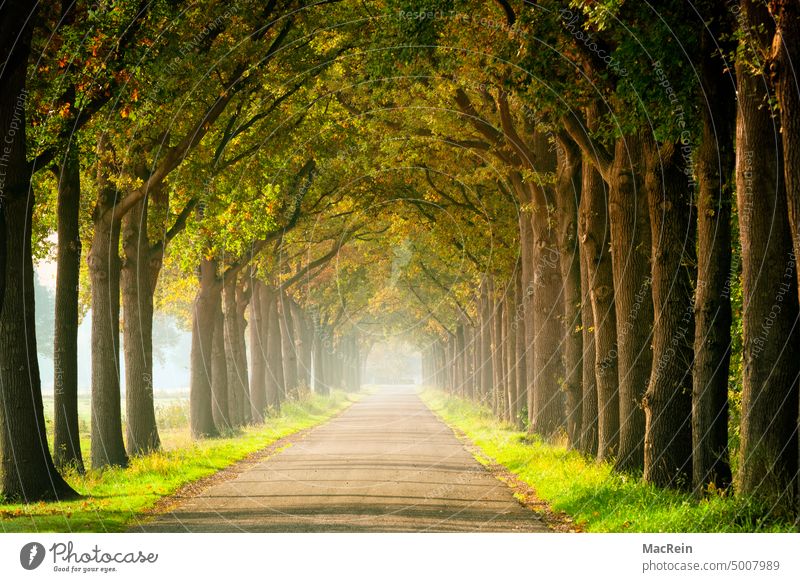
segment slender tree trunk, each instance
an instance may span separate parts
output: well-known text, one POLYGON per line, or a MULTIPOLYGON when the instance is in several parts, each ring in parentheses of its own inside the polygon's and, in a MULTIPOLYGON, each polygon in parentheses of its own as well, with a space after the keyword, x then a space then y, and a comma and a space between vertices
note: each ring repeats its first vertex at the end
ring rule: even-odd
POLYGON ((190 409, 191 431, 194 438, 217 436, 219 434, 214 421, 212 390, 212 345, 214 340, 216 312, 214 305, 219 303, 220 294, 215 261, 203 259, 199 266, 199 287, 192 309, 192 339, 190 359, 190 409))
POLYGON ((730 231, 732 182, 734 172, 735 80, 713 48, 722 32, 730 34, 732 26, 719 25, 727 16, 712 19, 711 30, 703 34, 701 46, 703 55, 700 68, 703 98, 700 108, 703 125, 702 141, 698 149, 696 168, 699 188, 697 202, 698 269, 696 286, 692 421, 693 453, 693 479, 695 489, 700 492, 713 483, 716 488, 724 490, 732 481, 729 459, 728 436, 729 409, 728 394, 732 314, 730 301, 731 277, 731 235, 730 231))
POLYGON ((294 301, 290 301, 290 305, 294 321, 294 325, 297 337, 298 375, 298 384, 308 390, 311 386, 310 378, 312 355, 311 347, 312 343, 307 320, 302 310, 294 301))
POLYGON ((246 334, 248 323, 245 316, 248 309, 251 293, 251 289, 248 283, 249 279, 242 277, 236 287, 236 303, 237 333, 235 346, 236 350, 236 356, 239 363, 242 391, 239 401, 240 407, 240 412, 244 424, 250 424, 252 421, 252 403, 249 391, 249 377, 247 355, 246 334))
POLYGON ((497 289, 494 289, 494 300, 492 314, 493 331, 492 336, 493 342, 492 349, 495 391, 493 400, 495 415, 500 419, 505 419, 506 405, 505 399, 506 391, 506 384, 504 374, 505 365, 504 358, 503 333, 503 323, 502 300, 497 298, 497 289))
POLYGON ((91 424, 92 428, 91 449, 92 467, 97 468, 113 465, 126 466, 128 462, 122 435, 121 415, 119 318, 120 314, 120 263, 118 254, 120 231, 120 222, 113 219, 113 204, 116 191, 103 180, 100 186, 99 200, 94 214, 94 235, 88 260, 92 291, 92 405, 91 424))
POLYGON ((510 282, 510 287, 504 299, 504 333, 506 340, 504 343, 505 350, 504 351, 506 375, 507 395, 507 419, 510 423, 515 424, 518 414, 518 396, 516 362, 516 330, 514 326, 514 315, 516 302, 515 297, 515 283, 516 277, 510 282))
MULTIPOLYGON (((798 357, 796 256, 791 252, 791 237, 786 216, 788 212, 784 182, 783 158, 778 120, 771 115, 764 79, 751 73, 749 64, 742 58, 736 68, 739 101, 736 136, 736 172, 740 235, 742 248, 743 342, 743 380, 739 454, 738 491, 744 495, 755 495, 776 506, 793 504, 797 478, 798 357)), ((770 47, 773 22, 764 5, 751 0, 742 0, 740 20, 745 26, 744 50, 747 57, 758 62, 760 50, 770 47)))
POLYGON ((515 343, 515 354, 516 384, 517 388, 514 421, 515 426, 519 429, 525 429, 526 414, 525 412, 527 397, 526 385, 527 381, 526 358, 526 335, 524 313, 524 290, 522 285, 521 260, 516 271, 515 286, 515 302, 514 325, 516 331, 514 335, 515 343))
MULTIPOLYGON (((588 204, 592 200, 583 193, 579 207, 580 268, 581 284, 581 327, 583 352, 581 410, 581 424, 579 448, 585 455, 597 455, 598 439, 598 400, 595 368, 596 360, 596 348, 595 335, 597 331, 594 320, 591 296, 592 283, 589 262, 596 257, 589 258, 585 248, 589 238, 584 239, 584 232, 588 226, 583 218, 592 219, 588 204)), ((583 161, 583 186, 590 182, 586 178, 586 172, 595 172, 589 162, 583 161)), ((596 174, 592 179, 599 182, 600 178, 596 174)), ((592 265, 592 270, 596 269, 596 265, 592 265)))
POLYGON ((616 467, 620 471, 637 471, 643 469, 645 420, 642 402, 650 377, 652 358, 650 346, 653 314, 650 267, 651 237, 646 193, 640 172, 643 165, 642 139, 638 136, 628 136, 617 140, 609 185, 609 216, 610 220, 614 295, 616 311, 619 388, 619 411, 620 431, 616 467))
POLYGON ((570 448, 578 448, 581 435, 582 420, 583 340, 581 325, 581 268, 577 229, 578 215, 578 207, 581 195, 581 154, 577 146, 567 136, 559 136, 557 153, 559 158, 556 185, 556 202, 558 217, 558 244, 561 277, 563 282, 564 373, 563 390, 566 396, 566 425, 570 448))
POLYGON ((81 239, 79 230, 80 208, 80 169, 77 143, 72 142, 70 146, 58 177, 58 231, 54 334, 54 461, 58 468, 74 467, 83 474, 84 467, 80 445, 78 406, 78 337, 79 315, 79 288, 81 249, 81 239))
POLYGON ((46 432, 38 363, 36 356, 34 289, 31 237, 34 202, 31 189, 31 174, 26 160, 25 83, 32 30, 35 21, 34 4, 26 0, 0 5, 0 59, 4 64, 0 71, 0 133, 3 137, 3 180, 0 184, 0 326, 0 494, 8 500, 31 502, 42 499, 65 499, 77 496, 56 471, 49 450, 46 432))
POLYGON ((692 374, 694 332, 694 307, 692 299, 692 275, 686 266, 695 262, 695 243, 692 210, 693 184, 687 174, 681 144, 657 145, 651 142, 647 147, 647 173, 645 184, 648 196, 652 234, 652 292, 654 311, 652 354, 653 363, 649 385, 643 401, 646 418, 644 457, 644 479, 659 486, 686 489, 692 486, 692 374))
POLYGON ((491 301, 488 294, 489 281, 485 279, 481 287, 481 327, 480 331, 481 341, 481 361, 480 374, 481 380, 480 401, 486 403, 488 399, 493 392, 493 370, 491 352, 492 347, 491 332, 491 301))
POLYGON ((296 396, 298 383, 297 372, 297 360, 296 345, 295 341, 296 333, 290 310, 288 299, 283 292, 279 292, 280 323, 282 338, 282 348, 284 368, 284 374, 286 390, 289 395, 296 396))
POLYGON ((612 257, 609 251, 611 236, 608 208, 607 190, 598 171, 587 161, 584 165, 580 223, 581 235, 581 250, 586 259, 594 331, 595 353, 594 370, 597 389, 596 403, 597 415, 595 420, 590 417, 593 404, 589 399, 589 410, 584 412, 586 418, 597 423, 597 455, 599 460, 607 460, 615 457, 619 441, 620 417, 618 367, 617 324, 612 257))
POLYGON ((264 328, 261 310, 261 299, 263 283, 257 279, 253 279, 252 283, 253 287, 250 305, 250 363, 252 371, 250 377, 250 396, 252 404, 252 417, 255 423, 263 423, 266 406, 266 392, 265 388, 266 376, 266 338, 262 334, 264 328))
POLYGON ((131 456, 147 454, 160 448, 160 440, 156 423, 154 404, 153 381, 152 325, 154 308, 153 301, 155 277, 151 263, 150 243, 147 234, 148 199, 145 198, 134 206, 123 219, 122 245, 125 259, 121 271, 121 289, 124 319, 123 331, 125 364, 127 453, 131 456))

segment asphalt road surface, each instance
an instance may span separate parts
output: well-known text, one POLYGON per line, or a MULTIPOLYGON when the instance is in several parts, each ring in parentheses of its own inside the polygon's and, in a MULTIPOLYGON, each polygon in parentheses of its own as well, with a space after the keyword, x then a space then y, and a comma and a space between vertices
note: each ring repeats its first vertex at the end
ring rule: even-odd
POLYGON ((196 496, 180 501, 173 509, 135 527, 132 531, 161 532, 451 532, 542 532, 548 530, 533 512, 517 503, 508 487, 482 468, 454 435, 421 401, 413 387, 384 387, 356 403, 334 419, 314 429, 287 448, 229 480, 213 485, 196 496))

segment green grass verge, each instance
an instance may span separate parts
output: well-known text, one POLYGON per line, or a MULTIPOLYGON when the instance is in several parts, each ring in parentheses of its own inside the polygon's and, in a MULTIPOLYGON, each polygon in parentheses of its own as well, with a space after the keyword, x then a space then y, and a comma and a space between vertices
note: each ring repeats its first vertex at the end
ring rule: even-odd
POLYGON ((698 500, 688 494, 657 488, 643 482, 640 478, 614 473, 609 463, 599 463, 565 447, 546 443, 517 431, 493 418, 490 410, 465 400, 449 396, 439 390, 426 390, 420 394, 425 403, 450 426, 459 429, 490 458, 504 466, 533 488, 541 499, 549 503, 554 510, 566 512, 584 531, 595 532, 797 532, 799 527, 788 518, 769 517, 770 509, 742 499, 717 493, 698 500))
POLYGON ((88 471, 84 476, 73 473, 66 475, 67 480, 84 498, 75 501, 28 504, 0 504, 0 532, 122 532, 144 511, 150 508, 163 497, 171 494, 184 485, 210 475, 268 446, 281 438, 322 423, 351 404, 358 396, 335 392, 329 397, 309 396, 298 402, 283 403, 281 414, 268 419, 264 426, 247 427, 229 437, 191 441, 187 427, 162 431, 164 451, 132 459, 127 469, 114 468, 88 471))

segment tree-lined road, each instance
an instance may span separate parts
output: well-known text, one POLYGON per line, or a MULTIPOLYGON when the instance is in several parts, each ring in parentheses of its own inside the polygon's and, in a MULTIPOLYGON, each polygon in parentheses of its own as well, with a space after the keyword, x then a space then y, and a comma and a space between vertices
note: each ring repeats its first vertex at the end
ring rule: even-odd
POLYGON ((336 418, 310 432, 305 438, 230 480, 212 486, 196 497, 186 499, 170 511, 136 527, 134 531, 157 532, 415 532, 423 531, 474 532, 480 531, 531 532, 549 531, 533 512, 517 503, 510 489, 479 465, 447 426, 426 407, 411 387, 387 387, 362 399, 336 418))

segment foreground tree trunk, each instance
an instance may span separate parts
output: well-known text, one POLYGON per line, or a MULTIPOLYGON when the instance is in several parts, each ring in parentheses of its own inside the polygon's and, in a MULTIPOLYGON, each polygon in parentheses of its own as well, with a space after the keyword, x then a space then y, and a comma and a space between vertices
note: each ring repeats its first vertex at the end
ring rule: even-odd
POLYGON ((219 431, 231 430, 232 426, 230 418, 228 388, 228 375, 225 346, 225 327, 221 292, 218 290, 213 298, 213 337, 210 352, 210 365, 213 422, 219 431))
POLYGON ((581 325, 581 265, 577 230, 578 210, 581 194, 581 156, 579 148, 566 136, 558 136, 558 166, 556 180, 556 203, 558 219, 558 239, 559 265, 563 287, 564 371, 563 390, 566 397, 566 427, 570 448, 579 448, 582 424, 583 339, 581 325))
POLYGON ((243 336, 243 331, 240 327, 237 299, 237 282, 234 276, 225 281, 223 288, 224 342, 226 359, 228 398, 228 410, 231 424, 234 429, 247 423, 242 408, 247 401, 247 389, 248 383, 246 363, 242 361, 244 353, 241 344, 243 336))
POLYGON ((122 435, 120 399, 120 352, 119 348, 120 288, 120 262, 118 254, 120 231, 120 222, 114 216, 117 193, 115 187, 109 184, 104 174, 103 161, 100 161, 98 201, 94 213, 94 233, 88 261, 92 292, 92 424, 91 453, 93 469, 108 466, 126 466, 128 461, 122 435))
POLYGON ((728 437, 728 390, 732 315, 730 299, 731 282, 731 237, 730 228, 734 165, 735 82, 721 58, 712 52, 721 32, 729 33, 731 27, 719 23, 730 16, 713 18, 710 31, 704 33, 701 45, 704 54, 700 68, 704 102, 700 104, 703 126, 702 141, 698 150, 696 168, 698 179, 697 216, 698 259, 695 310, 692 422, 693 456, 693 481, 695 489, 701 493, 710 483, 720 490, 729 487, 732 478, 729 460, 728 437))
POLYGON ((586 438, 585 450, 590 453, 595 452, 599 460, 607 460, 615 457, 618 446, 620 422, 616 312, 612 260, 609 250, 611 237, 609 220, 607 191, 600 175, 589 161, 584 161, 580 222, 581 252, 584 258, 589 286, 588 290, 593 324, 594 359, 591 364, 597 391, 584 396, 584 431, 586 438))
POLYGON ((652 354, 653 364, 649 385, 643 401, 646 418, 644 458, 644 480, 660 486, 687 489, 692 485, 692 440, 691 427, 692 405, 692 382, 691 371, 693 359, 694 319, 692 296, 692 277, 686 265, 694 263, 695 257, 692 205, 692 187, 686 174, 682 150, 679 144, 657 145, 651 142, 647 147, 647 176, 645 182, 648 197, 652 235, 652 293, 655 317, 653 328, 652 354))
POLYGON ((149 197, 145 197, 132 208, 123 219, 123 250, 125 258, 121 273, 121 289, 123 305, 124 323, 123 329, 126 383, 126 417, 127 451, 130 456, 146 454, 160 449, 160 440, 156 423, 153 390, 153 362, 152 337, 155 283, 160 264, 154 268, 147 234, 149 197))
POLYGON ((192 309, 192 339, 190 359, 190 420, 192 436, 196 438, 217 436, 219 434, 214 421, 212 406, 212 346, 214 338, 216 312, 214 305, 219 302, 219 286, 215 261, 202 259, 199 268, 199 288, 192 309))
MULTIPOLYGON (((776 508, 794 503, 798 463, 797 434, 798 387, 798 358, 796 257, 791 251, 791 237, 786 219, 787 207, 779 124, 766 105, 768 97, 763 78, 752 74, 747 63, 737 61, 738 94, 736 176, 739 225, 742 249, 743 339, 743 372, 738 483, 738 491, 764 499, 776 508)), ((750 0, 742 0, 740 17, 747 25, 748 38, 743 41, 746 54, 758 62, 759 52, 769 47, 773 24, 765 6, 750 0)))
POLYGON ((35 7, 31 1, 22 1, 0 5, 0 58, 4 64, 0 71, 0 79, 3 89, 0 93, 0 131, 6 140, 13 138, 10 144, 4 142, 5 174, 0 195, 0 494, 8 500, 29 502, 42 499, 65 499, 77 496, 56 471, 48 447, 36 349, 34 310, 34 276, 31 241, 33 204, 30 171, 26 160, 25 83, 35 7))
MULTIPOLYGON (((534 327, 534 411, 532 431, 547 438, 553 436, 564 424, 564 398, 560 388, 560 379, 564 375, 562 342, 563 328, 561 318, 563 302, 561 296, 562 283, 557 240, 554 193, 551 187, 528 182, 531 193, 534 245, 532 254, 534 291, 533 297, 534 327)), ((550 151, 546 135, 538 132, 533 137, 533 147, 536 157, 537 172, 554 173, 556 169, 556 155, 550 151)))
POLYGON ((79 286, 81 253, 80 220, 80 169, 77 143, 72 142, 65 156, 58 177, 58 230, 54 333, 54 462, 59 469, 74 467, 80 473, 85 472, 80 445, 78 406, 78 337, 79 315, 79 286))

